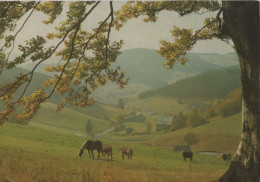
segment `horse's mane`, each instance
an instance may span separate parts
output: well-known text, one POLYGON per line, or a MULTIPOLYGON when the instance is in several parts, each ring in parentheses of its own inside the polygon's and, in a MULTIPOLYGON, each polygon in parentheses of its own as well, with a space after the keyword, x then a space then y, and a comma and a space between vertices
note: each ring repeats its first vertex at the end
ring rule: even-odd
POLYGON ((87 141, 86 139, 85 143, 84 141, 80 149, 82 149, 85 145, 87 141))

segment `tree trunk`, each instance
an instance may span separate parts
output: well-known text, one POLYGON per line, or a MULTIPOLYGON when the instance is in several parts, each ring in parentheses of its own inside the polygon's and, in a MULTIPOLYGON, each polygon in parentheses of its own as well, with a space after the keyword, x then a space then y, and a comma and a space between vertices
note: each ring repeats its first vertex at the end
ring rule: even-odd
POLYGON ((259 35, 260 31, 259 24, 259 2, 255 1, 226 1, 222 3, 223 5, 223 12, 224 24, 226 27, 227 31, 233 42, 239 59, 242 87, 242 129, 241 140, 234 158, 229 167, 222 177, 217 181, 222 182, 260 182, 260 86, 260 57, 259 42, 260 40, 259 35))

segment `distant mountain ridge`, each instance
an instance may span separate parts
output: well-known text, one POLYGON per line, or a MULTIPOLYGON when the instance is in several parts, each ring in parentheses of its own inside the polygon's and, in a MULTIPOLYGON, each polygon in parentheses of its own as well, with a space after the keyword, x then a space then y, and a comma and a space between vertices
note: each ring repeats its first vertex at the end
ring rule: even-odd
MULTIPOLYGON (((152 89, 156 89, 167 85, 188 77, 195 76, 207 71, 220 69, 225 67, 234 65, 238 65, 237 57, 235 53, 222 54, 204 53, 188 53, 187 57, 190 61, 183 66, 177 62, 175 66, 170 70, 166 70, 163 65, 164 61, 165 61, 163 57, 157 54, 155 50, 142 48, 123 50, 121 55, 119 55, 116 61, 113 66, 119 66, 126 72, 126 76, 130 78, 128 85, 123 90, 119 90, 117 84, 110 83, 97 89, 93 94, 93 97, 97 100, 101 102, 114 105, 117 104, 118 99, 121 98, 131 97, 145 91, 152 89)), ((44 72, 44 67, 48 65, 43 64, 37 71, 48 75, 53 74, 44 72)), ((30 70, 33 66, 33 64, 28 64, 24 67, 30 70)))
MULTIPOLYGON (((186 77, 194 76, 209 70, 219 69, 225 67, 233 65, 238 65, 237 57, 235 53, 220 54, 208 53, 188 53, 186 57, 190 60, 185 65, 181 65, 177 62, 173 69, 167 70, 164 68, 163 64, 165 60, 162 56, 158 55, 155 50, 151 49, 139 48, 131 49, 123 50, 121 55, 119 55, 114 66, 119 66, 126 72, 126 76, 130 77, 129 84, 139 84, 148 86, 152 88, 158 88, 167 84, 175 82, 186 77)), ((45 72, 44 69, 48 64, 42 64, 35 70, 38 72, 43 73, 48 75, 52 75, 52 73, 45 72)), ((35 63, 32 63, 25 65, 25 69, 31 70, 34 66, 35 63)))
POLYGON ((207 53, 209 54, 199 53, 188 53, 187 56, 190 61, 183 66, 177 62, 175 66, 170 70, 166 70, 163 65, 164 61, 165 61, 163 57, 157 54, 155 50, 139 48, 137 49, 131 49, 122 51, 122 53, 118 58, 115 64, 116 66, 120 66, 126 73, 126 76, 130 77, 130 80, 127 86, 122 90, 118 91, 118 86, 110 84, 98 90, 94 93, 94 97, 98 100, 104 103, 116 104, 119 98, 128 98, 132 95, 138 95, 138 94, 151 89, 156 89, 167 85, 188 77, 195 76, 204 72, 212 70, 216 70, 227 67, 227 66, 238 65, 237 57, 235 53, 221 54, 215 54, 207 53))
POLYGON ((177 81, 186 77, 197 75, 206 71, 220 68, 238 64, 236 55, 232 53, 230 54, 212 54, 192 53, 188 53, 186 57, 190 60, 184 67, 177 62, 175 66, 170 70, 166 70, 163 65, 165 59, 161 56, 157 54, 155 50, 138 48, 139 49, 131 49, 123 51, 121 55, 117 59, 116 65, 120 66, 126 73, 126 75, 130 77, 130 83, 140 83, 148 85, 153 88, 157 88, 169 83, 173 83, 177 81), (225 62, 222 61, 225 60, 225 62))
POLYGON ((225 98, 229 92, 241 87, 239 67, 237 66, 230 66, 230 67, 214 70, 208 71, 196 76, 190 77, 180 80, 175 83, 159 88, 153 91, 152 90, 139 94, 139 98, 143 99, 157 95, 158 96, 178 98, 225 98))

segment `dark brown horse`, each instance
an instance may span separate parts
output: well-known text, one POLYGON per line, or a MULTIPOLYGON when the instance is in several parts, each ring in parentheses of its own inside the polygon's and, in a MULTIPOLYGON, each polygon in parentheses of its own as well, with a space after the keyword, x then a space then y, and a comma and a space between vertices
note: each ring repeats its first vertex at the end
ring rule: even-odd
POLYGON ((105 145, 103 146, 102 147, 102 156, 106 156, 106 153, 109 158, 110 156, 112 161, 112 150, 111 146, 105 145))
POLYGON ((124 159, 124 155, 127 155, 129 161, 129 158, 131 160, 132 159, 133 151, 132 149, 127 147, 123 147, 122 150, 122 159, 124 159))
POLYGON ((79 156, 80 158, 83 153, 86 148, 87 150, 90 158, 92 154, 92 156, 93 160, 94 158, 93 150, 97 150, 98 154, 97 160, 99 158, 100 154, 100 153, 102 150, 102 142, 98 140, 87 140, 87 141, 83 143, 80 149, 79 156))

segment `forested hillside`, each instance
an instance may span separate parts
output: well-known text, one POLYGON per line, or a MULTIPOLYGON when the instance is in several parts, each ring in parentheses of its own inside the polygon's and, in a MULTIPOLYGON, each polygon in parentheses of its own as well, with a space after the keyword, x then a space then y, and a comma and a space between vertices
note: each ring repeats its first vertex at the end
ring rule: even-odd
POLYGON ((148 85, 154 88, 158 88, 168 83, 172 83, 178 80, 191 76, 197 75, 206 71, 211 70, 217 69, 229 66, 238 64, 236 55, 234 53, 224 54, 213 54, 193 53, 189 53, 186 57, 190 60, 184 67, 178 63, 170 70, 166 70, 163 65, 164 61, 165 61, 163 57, 157 54, 155 50, 149 49, 137 48, 139 49, 131 49, 123 51, 121 55, 117 58, 117 63, 122 69, 126 71, 126 75, 130 77, 132 83, 140 83, 148 85))
POLYGON ((157 54, 155 50, 150 49, 138 48, 135 49, 130 49, 122 51, 122 53, 118 58, 116 62, 116 66, 120 66, 126 73, 126 74, 130 79, 128 84, 123 90, 119 90, 115 84, 108 84, 102 88, 98 88, 96 92, 93 95, 95 99, 100 101, 104 103, 107 103, 115 105, 120 98, 124 98, 128 99, 131 97, 136 97, 138 94, 151 89, 155 89, 174 83, 179 80, 189 77, 198 75, 206 71, 221 69, 231 65, 237 65, 238 63, 236 53, 220 54, 188 53, 187 57, 191 60, 183 66, 178 63, 170 70, 166 70, 163 65, 164 61, 165 61, 163 57, 157 54))
POLYGON ((182 98, 223 98, 227 96, 229 92, 238 88, 241 87, 240 79, 240 75, 238 66, 232 66, 227 68, 215 70, 208 71, 204 73, 197 76, 187 78, 180 80, 173 84, 168 85, 160 88, 154 91, 145 92, 139 95, 139 98, 145 98, 150 97, 156 95, 167 97, 182 98))

